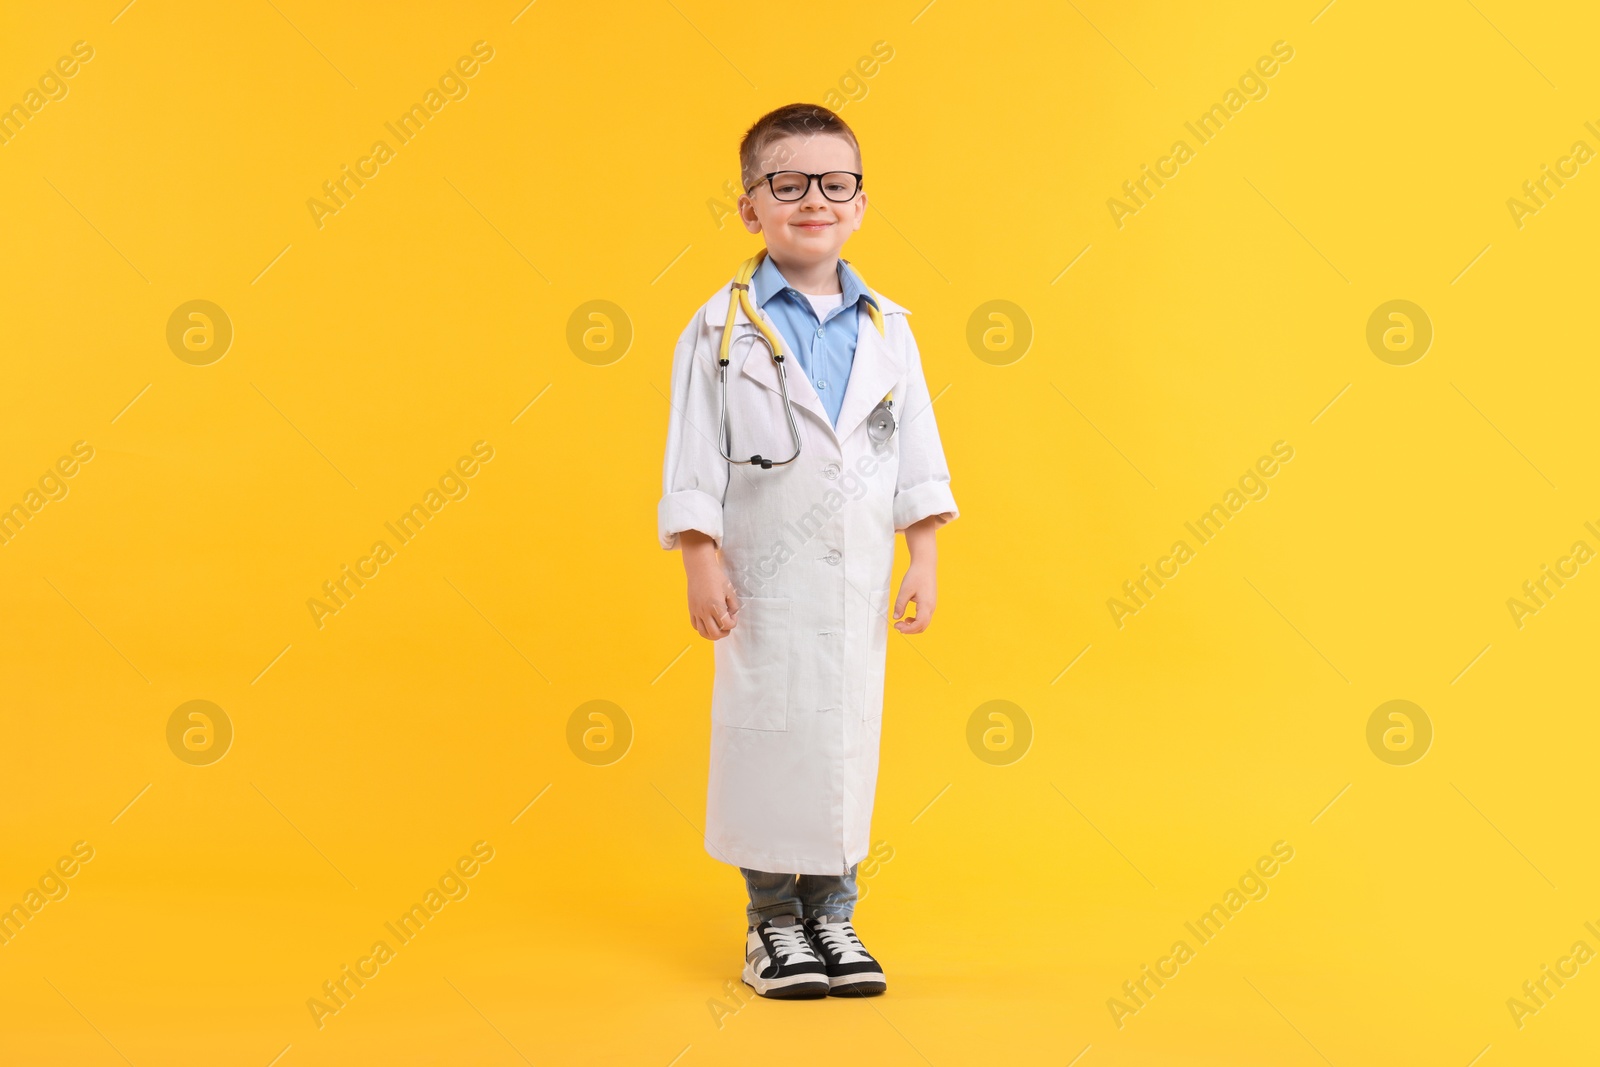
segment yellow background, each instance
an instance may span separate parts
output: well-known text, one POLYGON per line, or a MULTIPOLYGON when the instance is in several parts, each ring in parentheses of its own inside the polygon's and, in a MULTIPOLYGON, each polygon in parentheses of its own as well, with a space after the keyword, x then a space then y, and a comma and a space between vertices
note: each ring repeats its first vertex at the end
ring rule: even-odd
POLYGON ((0 953, 0 1061, 10 1064, 734 1064, 785 1055, 891 1064, 1578 1064, 1599 1055, 1600 965, 1591 963, 1519 1030, 1505 1002, 1599 923, 1593 661, 1600 579, 1591 563, 1519 630, 1505 603, 1600 520, 1595 461, 1592 261, 1600 198, 1592 163, 1519 230, 1505 204, 1600 119, 1593 15, 1577 4, 1228 4, 729 3, 335 4, 9 4, 0 31, 0 103, 17 100, 79 39, 96 54, 0 153, 6 236, 0 263, 0 503, 15 503, 79 439, 96 454, 1 552, 4 772, 0 777, 0 904, 17 900, 80 839, 96 854, 0 953), (840 112, 864 142, 869 212, 846 250, 870 284, 910 308, 963 516, 940 534, 940 602, 927 635, 892 638, 874 838, 893 853, 865 881, 856 925, 888 970, 889 994, 867 1002, 728 1001, 742 959, 743 885, 702 847, 712 650, 687 624, 680 559, 654 546, 671 348, 689 316, 758 245, 707 205, 736 174, 736 139, 767 108, 825 96, 879 40, 895 51, 840 112), (1279 439, 1295 459, 1123 629, 1105 605, 1279 439), (496 857, 321 1030, 305 1005, 480 839, 496 857), (481 439, 495 458, 321 630, 305 605, 481 439), (1295 859, 1120 1029, 1107 1003, 1280 839, 1295 859), (1295 57, 1120 230, 1105 205, 1281 39, 1295 57), (495 57, 320 230, 305 206, 480 39, 495 57), (1366 347, 1367 317, 1392 298, 1425 308, 1436 336, 1420 362, 1393 367, 1366 347), (1366 746, 1367 718, 1391 698, 1423 707, 1436 735, 1420 762, 1391 767, 1366 746), (236 335, 220 362, 192 367, 166 346, 168 316, 194 298, 222 306, 236 335), (188 766, 165 741, 173 709, 200 698, 224 708, 236 737, 219 763, 188 766), (592 767, 567 746, 568 718, 590 699, 620 706, 634 735, 620 761, 592 767), (991 699, 1018 704, 1034 734, 1022 759, 996 767, 967 747, 968 718, 991 699), (991 299, 1023 308, 1035 336, 1022 359, 993 366, 967 345, 969 318, 991 299), (568 317, 591 299, 625 310, 632 346, 602 367, 568 347, 568 317))

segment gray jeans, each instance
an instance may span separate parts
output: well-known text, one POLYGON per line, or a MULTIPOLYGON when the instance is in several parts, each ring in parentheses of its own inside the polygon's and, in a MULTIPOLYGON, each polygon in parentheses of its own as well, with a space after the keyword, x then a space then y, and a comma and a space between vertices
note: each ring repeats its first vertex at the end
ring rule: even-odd
POLYGON ((751 929, 764 920, 786 914, 807 918, 823 915, 835 915, 849 920, 857 898, 856 863, 847 875, 802 875, 772 873, 740 868, 745 880, 750 900, 747 910, 747 918, 751 929))

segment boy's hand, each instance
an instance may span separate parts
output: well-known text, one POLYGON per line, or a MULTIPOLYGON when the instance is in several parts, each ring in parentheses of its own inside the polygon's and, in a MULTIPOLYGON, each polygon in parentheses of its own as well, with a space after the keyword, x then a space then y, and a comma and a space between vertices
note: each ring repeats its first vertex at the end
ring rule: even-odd
POLYGON ((739 606, 734 588, 718 558, 713 538, 693 530, 679 533, 684 564, 688 581, 688 604, 691 623, 700 635, 712 641, 723 639, 736 625, 739 606))
POLYGON ((895 605, 895 628, 905 635, 923 633, 930 625, 936 602, 936 586, 935 569, 932 563, 913 559, 902 579, 895 605), (901 618, 909 602, 916 604, 915 618, 901 618))

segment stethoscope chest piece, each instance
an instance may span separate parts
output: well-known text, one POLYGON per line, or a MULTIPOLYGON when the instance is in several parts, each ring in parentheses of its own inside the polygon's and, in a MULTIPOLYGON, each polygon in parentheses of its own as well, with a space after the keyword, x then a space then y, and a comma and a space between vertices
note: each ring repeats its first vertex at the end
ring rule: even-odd
POLYGON ((896 425, 891 410, 892 401, 881 401, 869 415, 867 422, 867 432, 870 440, 877 446, 883 447, 895 433, 896 425))

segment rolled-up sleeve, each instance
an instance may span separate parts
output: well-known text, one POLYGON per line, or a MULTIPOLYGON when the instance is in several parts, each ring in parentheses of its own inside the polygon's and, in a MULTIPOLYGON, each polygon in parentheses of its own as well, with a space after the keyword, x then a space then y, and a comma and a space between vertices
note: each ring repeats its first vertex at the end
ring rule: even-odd
POLYGON ((904 350, 908 361, 908 381, 903 403, 895 405, 900 408, 898 434, 900 438, 899 468, 893 507, 894 526, 897 533, 930 516, 937 516, 936 528, 954 520, 960 515, 950 488, 950 478, 917 345, 904 316, 898 319, 905 332, 904 350))
POLYGON ((664 462, 663 493, 658 505, 658 539, 663 549, 678 549, 680 532, 693 529, 712 537, 720 550, 723 537, 723 504, 730 473, 718 447, 718 383, 707 331, 703 329, 698 311, 678 341, 673 358, 670 408, 664 462))

